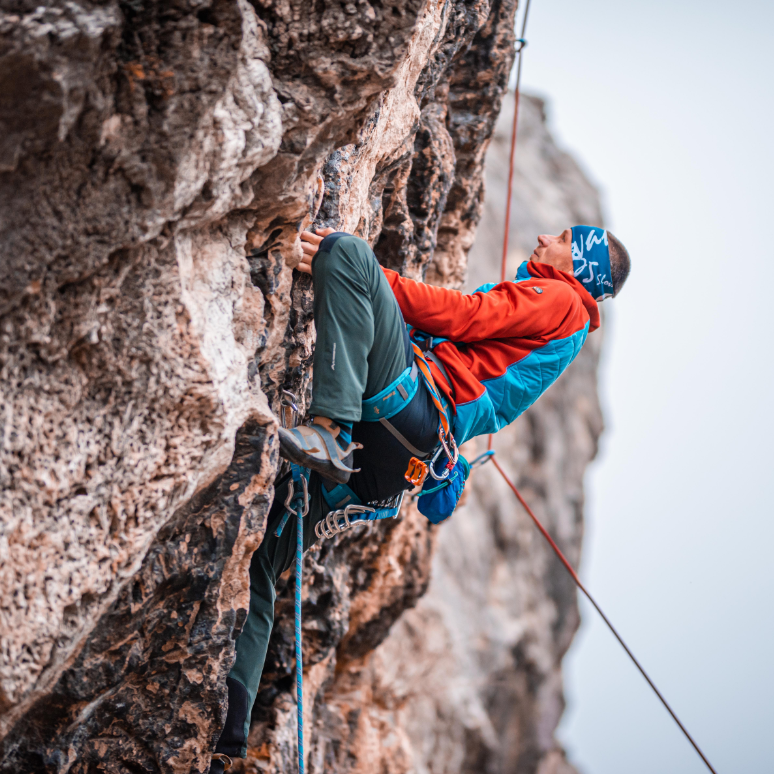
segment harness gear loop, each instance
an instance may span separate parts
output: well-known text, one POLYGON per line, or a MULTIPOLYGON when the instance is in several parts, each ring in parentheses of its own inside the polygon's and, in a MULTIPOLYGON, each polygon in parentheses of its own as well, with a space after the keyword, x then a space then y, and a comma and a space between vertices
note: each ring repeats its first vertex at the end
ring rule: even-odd
POLYGON ((428 470, 428 466, 425 462, 414 457, 412 457, 409 462, 408 468, 404 476, 407 481, 414 486, 418 486, 423 484, 427 476, 428 470))

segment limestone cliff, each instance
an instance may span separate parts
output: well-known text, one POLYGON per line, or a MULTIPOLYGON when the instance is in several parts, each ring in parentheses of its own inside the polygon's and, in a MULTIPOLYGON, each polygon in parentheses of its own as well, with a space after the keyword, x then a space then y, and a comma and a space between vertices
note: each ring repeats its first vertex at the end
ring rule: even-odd
MULTIPOLYGON (((277 470, 276 416, 280 389, 294 390, 307 404, 314 337, 309 279, 292 270, 299 257, 296 234, 311 221, 320 174, 327 188, 317 221, 367 237, 385 265, 435 282, 459 284, 481 211, 483 161, 513 57, 514 0, 405 0, 303 3, 298 0, 72 0, 68 2, 0 2, 0 415, 0 772, 205 772, 222 717, 225 679, 247 603, 247 565, 260 540, 277 470)), ((577 620, 573 592, 505 497, 495 502, 496 484, 482 470, 454 523, 435 530, 409 508, 402 519, 342 536, 309 556, 304 605, 309 771, 444 771, 557 770, 552 735, 561 707, 559 661, 577 620)), ((581 477, 599 429, 593 346, 534 411, 503 440, 503 453, 576 560, 581 526, 581 477)), ((532 239, 528 228, 596 208, 595 194, 546 135, 536 103, 529 103, 530 165, 519 182, 519 239, 532 239), (523 191, 531 187, 547 198, 539 210, 523 191)), ((286 588, 253 726, 248 771, 294 771, 293 660, 286 588)))

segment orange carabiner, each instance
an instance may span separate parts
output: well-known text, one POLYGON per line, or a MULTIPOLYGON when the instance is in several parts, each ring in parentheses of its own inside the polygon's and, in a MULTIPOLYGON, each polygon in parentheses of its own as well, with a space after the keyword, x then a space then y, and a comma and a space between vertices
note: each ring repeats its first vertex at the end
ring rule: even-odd
POLYGON ((428 467, 426 463, 413 456, 409 462, 408 468, 404 476, 408 482, 415 486, 422 485, 428 473, 428 467))

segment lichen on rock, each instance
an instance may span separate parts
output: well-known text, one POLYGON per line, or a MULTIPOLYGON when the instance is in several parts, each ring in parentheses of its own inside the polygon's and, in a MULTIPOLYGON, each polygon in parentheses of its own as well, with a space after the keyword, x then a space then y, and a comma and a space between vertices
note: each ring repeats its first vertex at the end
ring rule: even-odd
MULTIPOLYGON (((513 59, 515 0, 407 0, 314 4, 291 0, 74 0, 65 4, 14 0, 0 10, 0 279, 0 772, 205 772, 223 717, 225 682, 248 603, 247 567, 262 537, 279 463, 276 436, 280 391, 289 388, 308 406, 314 333, 310 279, 292 270, 299 260, 298 231, 312 224, 322 176, 326 192, 315 224, 351 231, 369 240, 384 264, 416 278, 459 287, 482 210, 484 161, 513 59)), ((576 624, 574 594, 532 541, 475 483, 467 505, 449 526, 433 529, 411 508, 396 522, 365 527, 309 552, 304 606, 309 771, 499 771, 499 759, 533 772, 561 755, 552 738, 562 705, 559 663, 576 624), (510 633, 481 650, 497 669, 474 669, 463 708, 446 706, 454 683, 414 693, 423 674, 438 681, 438 648, 454 627, 438 583, 454 569, 454 543, 478 519, 484 536, 476 572, 491 560, 514 584, 502 616, 510 633), (496 693, 511 678, 527 688, 496 693)), ((581 478, 599 430, 594 348, 515 429, 504 447, 577 559, 581 526, 581 478)), ((295 746, 288 578, 282 578, 276 629, 256 710, 245 771, 293 771, 295 746)), ((552 217, 585 214, 581 201, 597 202, 594 192, 565 158, 565 163, 524 175, 533 187, 554 185, 552 217)), ((524 137, 559 159, 532 102, 524 137)), ((458 670, 477 655, 464 643, 452 668, 458 670)), ((548 221, 537 214, 525 218, 530 228, 548 221)), ((516 212, 536 212, 523 195, 516 212)))

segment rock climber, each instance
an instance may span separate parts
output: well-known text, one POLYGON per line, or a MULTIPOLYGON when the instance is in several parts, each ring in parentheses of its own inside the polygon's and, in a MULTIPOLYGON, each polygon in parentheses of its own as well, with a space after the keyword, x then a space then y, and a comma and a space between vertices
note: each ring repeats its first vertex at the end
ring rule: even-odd
MULTIPOLYGON (((367 241, 329 228, 300 234, 303 258, 297 270, 312 275, 317 338, 313 361, 313 387, 308 424, 280 430, 280 456, 308 470, 309 513, 304 520, 304 549, 321 535, 320 526, 348 502, 386 508, 414 482, 425 480, 439 490, 438 477, 426 477, 428 465, 452 468, 458 445, 475 436, 497 432, 526 410, 552 384, 577 355, 589 333, 600 326, 598 302, 619 293, 630 271, 629 253, 615 236, 599 227, 576 226, 556 235, 541 235, 530 259, 521 264, 513 281, 484 285, 471 295, 426 284, 381 267, 367 241)), ((233 757, 245 757, 251 710, 257 693, 273 623, 276 579, 293 563, 296 545, 295 518, 281 528, 290 476, 278 480, 263 542, 252 558, 250 570, 250 610, 236 647, 236 661, 227 679, 229 712, 213 758, 211 774, 219 774, 233 757)))

